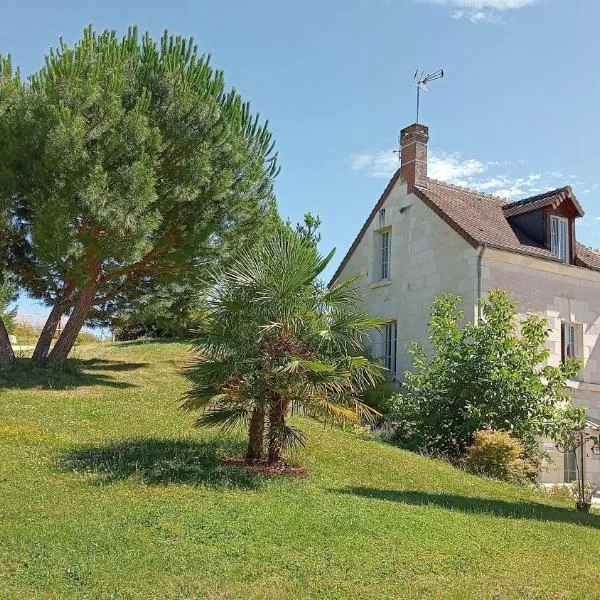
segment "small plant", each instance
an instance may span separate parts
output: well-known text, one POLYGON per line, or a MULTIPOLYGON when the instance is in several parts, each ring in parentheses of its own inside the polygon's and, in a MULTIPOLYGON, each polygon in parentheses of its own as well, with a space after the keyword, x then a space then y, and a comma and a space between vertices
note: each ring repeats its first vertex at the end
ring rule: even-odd
POLYGON ((481 430, 474 433, 474 444, 469 447, 465 461, 465 468, 470 472, 518 484, 523 484, 531 481, 537 472, 535 466, 525 455, 525 448, 521 441, 506 431, 481 430))
POLYGON ((575 498, 577 510, 584 512, 589 512, 594 491, 589 481, 585 480, 582 481, 578 479, 571 482, 570 487, 571 494, 575 498))
POLYGON ((460 308, 460 298, 447 293, 434 298, 429 325, 431 350, 414 343, 408 348, 413 360, 412 369, 406 372, 402 390, 391 402, 389 420, 398 424, 392 441, 407 449, 459 459, 464 457, 476 431, 486 429, 510 431, 524 443, 530 459, 539 435, 554 438, 555 429, 579 427, 583 421, 583 409, 572 407, 568 380, 575 377, 582 365, 580 359, 570 359, 564 364, 553 366, 546 364, 549 354, 547 343, 550 330, 546 319, 540 315, 518 316, 516 301, 510 299, 508 292, 496 289, 481 301, 481 317, 475 322, 466 322, 466 315, 460 308))
POLYGON ((541 488, 543 494, 549 496, 553 499, 563 502, 568 502, 572 501, 573 497, 569 484, 557 484, 547 488, 541 488))

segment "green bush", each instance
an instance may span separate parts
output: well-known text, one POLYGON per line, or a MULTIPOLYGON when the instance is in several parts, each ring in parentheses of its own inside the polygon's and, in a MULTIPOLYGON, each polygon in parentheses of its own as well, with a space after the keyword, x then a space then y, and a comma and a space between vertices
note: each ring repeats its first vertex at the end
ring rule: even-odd
POLYGON ((473 444, 468 449, 465 460, 465 469, 473 473, 514 483, 525 483, 530 481, 537 475, 535 466, 525 455, 525 448, 521 441, 506 431, 482 430, 475 432, 473 438, 473 444))
POLYGON ((504 290, 492 290, 481 302, 481 317, 475 322, 467 322, 465 313, 460 308, 461 299, 448 293, 434 298, 429 325, 430 349, 414 343, 409 348, 413 364, 406 374, 402 392, 392 399, 388 418, 397 428, 391 440, 404 448, 455 459, 464 457, 476 431, 486 429, 511 431, 525 443, 530 459, 540 435, 553 439, 557 430, 579 426, 583 421, 583 410, 572 406, 568 380, 575 377, 582 364, 578 358, 557 366, 545 364, 549 355, 547 344, 549 329, 547 320, 541 315, 530 315, 524 318, 517 313, 517 305, 504 290))
POLYGON ((392 400, 398 392, 398 386, 391 382, 384 382, 376 386, 369 388, 363 393, 362 398, 363 402, 383 415, 385 415, 389 412, 392 400))

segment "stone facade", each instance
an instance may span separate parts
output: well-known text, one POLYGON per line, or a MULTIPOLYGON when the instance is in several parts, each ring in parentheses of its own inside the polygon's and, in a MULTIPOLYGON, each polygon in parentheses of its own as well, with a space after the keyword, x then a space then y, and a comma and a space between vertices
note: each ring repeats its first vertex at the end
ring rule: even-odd
MULTIPOLYGON (((466 306, 470 306, 470 315, 474 317, 477 293, 477 251, 464 240, 415 195, 407 193, 407 183, 399 179, 380 208, 385 210, 385 221, 381 222, 376 214, 359 244, 349 258, 340 275, 342 280, 360 274, 360 284, 365 308, 373 315, 397 320, 396 374, 399 379, 403 372, 410 367, 410 359, 405 350, 409 342, 415 340, 426 344, 430 306, 434 297, 443 291, 450 291, 462 295, 466 306), (379 248, 377 241, 379 233, 387 230, 391 233, 390 278, 379 281, 377 270, 379 248)), ((377 339, 373 339, 371 349, 374 354, 378 354, 377 339)))
MULTIPOLYGON (((520 313, 540 313, 547 316, 552 332, 549 340, 552 365, 561 361, 561 323, 571 323, 576 325, 578 348, 585 365, 577 381, 573 382, 574 401, 587 407, 589 416, 600 419, 600 285, 600 272, 486 247, 475 248, 415 194, 409 192, 405 180, 398 179, 379 208, 385 211, 383 216, 375 214, 360 241, 346 261, 338 277, 344 279, 358 274, 365 310, 376 316, 397 320, 396 377, 401 380, 403 372, 410 367, 410 358, 406 351, 408 342, 417 341, 427 347, 427 326, 432 299, 437 295, 447 291, 462 296, 466 318, 476 319, 479 296, 497 287, 509 290, 512 297, 518 300, 520 313), (381 281, 378 272, 380 246, 377 237, 386 231, 390 233, 391 243, 389 277, 381 281)), ((555 451, 552 444, 545 443, 545 448, 552 456, 554 463, 542 477, 543 482, 556 483, 565 481, 564 456, 555 451)), ((600 486, 600 460, 588 448, 586 455, 586 476, 595 486, 600 486)), ((375 335, 369 348, 376 357, 380 353, 375 335)))
MULTIPOLYGON (((586 406, 586 415, 600 421, 600 282, 600 273, 572 265, 558 264, 501 251, 491 250, 484 253, 482 259, 482 292, 486 293, 497 287, 510 290, 511 294, 519 303, 519 311, 524 314, 537 313, 547 317, 551 331, 549 340, 550 364, 557 365, 562 360, 561 323, 571 323, 576 327, 576 343, 577 353, 585 364, 576 381, 572 382, 574 404, 586 406)), ((542 475, 541 480, 547 483, 561 483, 565 481, 565 457, 547 444, 554 466, 542 475)), ((585 459, 586 476, 594 486, 600 487, 600 456, 591 452, 591 444, 587 445, 585 459)))

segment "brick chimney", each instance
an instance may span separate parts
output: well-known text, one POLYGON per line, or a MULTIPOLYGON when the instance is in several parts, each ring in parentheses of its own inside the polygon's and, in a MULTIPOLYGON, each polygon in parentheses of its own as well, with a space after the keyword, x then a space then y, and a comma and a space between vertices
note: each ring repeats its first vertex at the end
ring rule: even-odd
POLYGON ((417 123, 407 127, 402 130, 399 137, 401 156, 401 177, 408 183, 408 193, 412 192, 415 187, 420 188, 427 188, 427 143, 429 138, 428 127, 417 123))

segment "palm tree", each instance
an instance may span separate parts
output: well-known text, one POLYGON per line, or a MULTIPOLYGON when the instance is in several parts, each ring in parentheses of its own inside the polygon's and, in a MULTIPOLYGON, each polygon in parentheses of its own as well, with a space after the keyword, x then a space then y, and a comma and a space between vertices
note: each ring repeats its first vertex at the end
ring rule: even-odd
POLYGON ((358 298, 353 279, 326 288, 318 279, 334 254, 322 258, 314 246, 288 227, 281 227, 251 255, 239 254, 229 266, 212 275, 211 315, 207 329, 198 336, 194 347, 198 357, 188 372, 193 386, 183 404, 184 410, 202 410, 195 426, 245 427, 249 436, 247 462, 262 459, 263 441, 268 438, 268 464, 282 463, 284 449, 305 444, 303 433, 288 423, 292 413, 302 413, 323 421, 358 423, 377 414, 359 400, 361 391, 381 380, 383 368, 363 356, 363 338, 387 321, 368 316, 357 305, 358 298))

